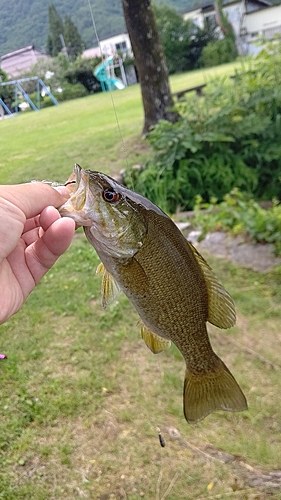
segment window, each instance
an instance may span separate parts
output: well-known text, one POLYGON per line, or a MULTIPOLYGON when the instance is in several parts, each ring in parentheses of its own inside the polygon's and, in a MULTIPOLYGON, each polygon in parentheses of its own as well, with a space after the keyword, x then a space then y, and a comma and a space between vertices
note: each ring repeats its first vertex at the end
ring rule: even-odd
POLYGON ((126 53, 128 49, 127 50, 127 45, 126 41, 122 41, 124 42, 116 43, 115 45, 117 53, 118 52, 126 53))

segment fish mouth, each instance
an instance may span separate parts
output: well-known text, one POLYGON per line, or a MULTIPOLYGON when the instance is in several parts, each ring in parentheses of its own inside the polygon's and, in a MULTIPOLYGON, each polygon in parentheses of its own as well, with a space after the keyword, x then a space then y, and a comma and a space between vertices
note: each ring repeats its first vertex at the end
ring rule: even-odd
POLYGON ((65 183, 64 186, 69 188, 68 189, 73 193, 77 191, 80 183, 81 178, 81 174, 82 168, 77 164, 75 164, 72 173, 68 179, 65 183))
POLYGON ((81 226, 89 226, 92 224, 92 220, 88 218, 85 212, 85 208, 87 199, 87 195, 89 192, 89 177, 85 170, 81 168, 78 164, 75 164, 73 171, 71 175, 65 184, 71 193, 69 198, 66 203, 62 205, 59 209, 61 216, 66 216, 70 217, 75 220, 76 223, 81 226))

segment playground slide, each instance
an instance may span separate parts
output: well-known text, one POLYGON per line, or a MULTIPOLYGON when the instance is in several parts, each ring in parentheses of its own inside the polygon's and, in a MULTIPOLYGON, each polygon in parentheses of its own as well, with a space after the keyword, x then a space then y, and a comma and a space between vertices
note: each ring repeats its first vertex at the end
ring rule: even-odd
MULTIPOLYGON (((103 92, 104 91, 110 90, 109 91, 117 89, 121 90, 125 88, 125 86, 121 80, 117 78, 112 76, 108 76, 108 73, 113 62, 113 58, 114 57, 110 56, 104 62, 97 66, 94 72, 95 77, 100 81, 103 92)), ((111 73, 115 74, 114 73, 114 68, 112 67, 111 73)))
POLYGON ((125 88, 125 86, 121 80, 117 78, 109 78, 110 83, 114 90, 115 89, 121 90, 125 88))

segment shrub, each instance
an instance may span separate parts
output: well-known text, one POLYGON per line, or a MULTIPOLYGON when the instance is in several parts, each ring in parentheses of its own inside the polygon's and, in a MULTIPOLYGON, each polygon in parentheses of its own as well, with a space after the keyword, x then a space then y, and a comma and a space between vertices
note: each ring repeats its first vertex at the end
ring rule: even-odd
POLYGON ((86 89, 82 84, 79 83, 71 85, 72 84, 64 84, 64 86, 62 92, 57 92, 56 91, 55 96, 58 101, 62 101, 79 98, 88 95, 88 93, 86 89))
POLYGON ((200 61, 203 66, 208 67, 215 66, 226 63, 231 62, 235 60, 237 56, 237 50, 232 40, 226 37, 226 38, 219 40, 210 41, 203 49, 201 55, 200 61))
POLYGON ((153 8, 160 39, 165 55, 169 74, 192 69, 198 68, 202 49, 209 41, 215 39, 217 35, 215 23, 206 21, 204 27, 200 28, 190 20, 186 20, 172 8, 166 5, 158 6, 154 5, 153 8))
POLYGON ((70 64, 64 75, 64 76, 68 83, 72 84, 81 83, 86 88, 88 92, 98 92, 102 90, 101 85, 94 75, 94 70, 97 65, 101 63, 101 58, 97 57, 89 59, 83 59, 79 56, 74 63, 70 64))
POLYGON ((228 231, 235 235, 241 235, 254 241, 262 243, 271 243, 275 244, 277 254, 281 252, 281 204, 275 199, 273 199, 272 206, 265 209, 247 195, 235 188, 228 194, 224 196, 224 200, 219 204, 216 199, 212 199, 210 203, 202 203, 201 196, 197 197, 195 208, 195 215, 194 222, 203 230, 203 238, 207 232, 219 230, 228 231))
POLYGON ((128 183, 171 214, 178 209, 192 209, 198 193, 206 203, 213 197, 221 201, 224 195, 235 187, 253 194, 258 200, 280 198, 281 160, 281 75, 278 69, 281 63, 280 45, 273 44, 232 79, 227 78, 209 83, 204 98, 189 99, 180 105, 181 118, 176 124, 160 121, 148 137, 152 148, 152 155, 141 173, 133 172, 126 177, 128 183))

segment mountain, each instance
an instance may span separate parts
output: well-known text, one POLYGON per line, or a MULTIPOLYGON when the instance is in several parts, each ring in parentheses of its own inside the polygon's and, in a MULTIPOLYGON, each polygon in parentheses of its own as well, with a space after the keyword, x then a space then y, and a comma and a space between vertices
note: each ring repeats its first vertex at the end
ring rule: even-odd
MULTIPOLYGON (((96 38, 90 10, 88 0, 54 0, 47 3, 41 0, 0 0, 0 56, 11 51, 33 44, 40 50, 44 50, 49 29, 48 14, 48 6, 50 3, 54 4, 58 12, 63 18, 67 15, 71 17, 79 32, 88 47, 96 45, 96 38)), ((121 0, 90 0, 94 18, 99 38, 102 39, 118 33, 125 29, 121 0)), ((166 0, 165 3, 173 7, 180 12, 190 9, 195 4, 196 0, 166 0)), ((163 4, 163 0, 155 0, 156 4, 163 4)))

